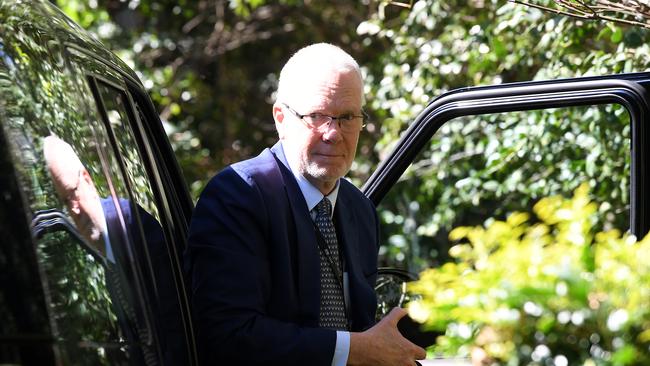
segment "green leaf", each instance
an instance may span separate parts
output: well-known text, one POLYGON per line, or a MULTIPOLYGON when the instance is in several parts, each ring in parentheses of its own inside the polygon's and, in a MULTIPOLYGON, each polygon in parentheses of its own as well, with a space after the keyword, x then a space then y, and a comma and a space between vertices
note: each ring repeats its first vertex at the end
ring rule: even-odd
POLYGON ((615 30, 614 31, 610 38, 610 40, 614 43, 620 43, 623 39, 624 34, 622 28, 618 27, 614 27, 615 30))
POLYGON ((637 353, 636 349, 632 346, 628 344, 618 350, 612 354, 612 365, 630 365, 634 363, 637 357, 637 353))

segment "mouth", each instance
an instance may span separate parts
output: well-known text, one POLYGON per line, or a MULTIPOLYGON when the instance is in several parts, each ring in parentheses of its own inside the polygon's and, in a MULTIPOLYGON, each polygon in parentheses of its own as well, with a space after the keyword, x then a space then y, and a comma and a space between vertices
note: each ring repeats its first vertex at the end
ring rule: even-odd
POLYGON ((319 153, 312 156, 315 161, 319 161, 323 164, 339 164, 339 162, 341 162, 345 159, 344 155, 340 154, 328 154, 319 153))
POLYGON ((343 158, 344 156, 344 154, 336 153, 320 152, 316 152, 312 154, 315 156, 329 158, 343 158))

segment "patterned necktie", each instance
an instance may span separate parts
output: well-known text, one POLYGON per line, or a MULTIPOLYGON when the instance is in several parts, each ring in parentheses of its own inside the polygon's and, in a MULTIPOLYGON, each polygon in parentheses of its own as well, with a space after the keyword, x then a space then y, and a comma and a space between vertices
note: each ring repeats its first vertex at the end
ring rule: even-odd
POLYGON ((319 326, 323 328, 342 330, 347 329, 347 322, 342 284, 342 273, 339 255, 337 239, 335 229, 331 217, 331 204, 328 198, 323 198, 316 207, 317 214, 315 220, 315 222, 326 244, 326 248, 319 248, 320 258, 320 289, 321 294, 319 326), (332 268, 335 267, 336 271, 332 268))

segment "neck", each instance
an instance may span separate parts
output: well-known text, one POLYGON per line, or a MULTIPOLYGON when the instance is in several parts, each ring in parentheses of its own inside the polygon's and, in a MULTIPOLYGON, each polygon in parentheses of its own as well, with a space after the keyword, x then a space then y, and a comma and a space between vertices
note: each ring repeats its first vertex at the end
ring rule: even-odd
POLYGON ((314 179, 310 178, 306 178, 325 196, 326 196, 332 192, 336 186, 337 180, 323 182, 325 181, 318 181, 314 179))

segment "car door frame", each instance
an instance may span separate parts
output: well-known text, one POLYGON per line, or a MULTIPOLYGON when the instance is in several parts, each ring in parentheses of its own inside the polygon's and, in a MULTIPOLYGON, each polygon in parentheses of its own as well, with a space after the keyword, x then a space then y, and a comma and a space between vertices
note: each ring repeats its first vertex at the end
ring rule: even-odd
POLYGON ((619 104, 625 107, 630 115, 631 133, 630 222, 630 231, 638 237, 643 237, 650 229, 650 193, 644 189, 648 183, 650 167, 650 147, 648 143, 650 134, 650 72, 613 75, 504 84, 491 86, 458 89, 448 92, 433 100, 416 118, 400 139, 393 150, 374 172, 361 189, 377 206, 387 193, 441 126, 457 117, 498 113, 526 111, 552 108, 607 104, 619 104))
MULTIPOLYGON (((96 110, 109 139, 111 152, 119 164, 122 176, 126 176, 125 164, 119 150, 113 129, 108 121, 98 88, 99 83, 112 87, 125 95, 128 106, 126 106, 127 123, 132 131, 157 204, 160 210, 163 231, 169 240, 173 267, 173 275, 179 295, 185 331, 189 361, 191 365, 197 364, 196 345, 190 311, 189 296, 184 275, 182 254, 185 248, 193 204, 181 171, 158 115, 144 87, 139 81, 110 62, 89 51, 70 43, 65 43, 68 62, 77 63, 82 57, 85 62, 98 63, 104 66, 93 71, 82 67, 72 68, 82 71, 88 89, 93 96, 91 105, 86 107, 96 110), (141 107, 141 114, 136 111, 136 105, 141 107)), ((128 180, 124 180, 124 185, 131 199, 133 195, 133 188, 128 180)))

